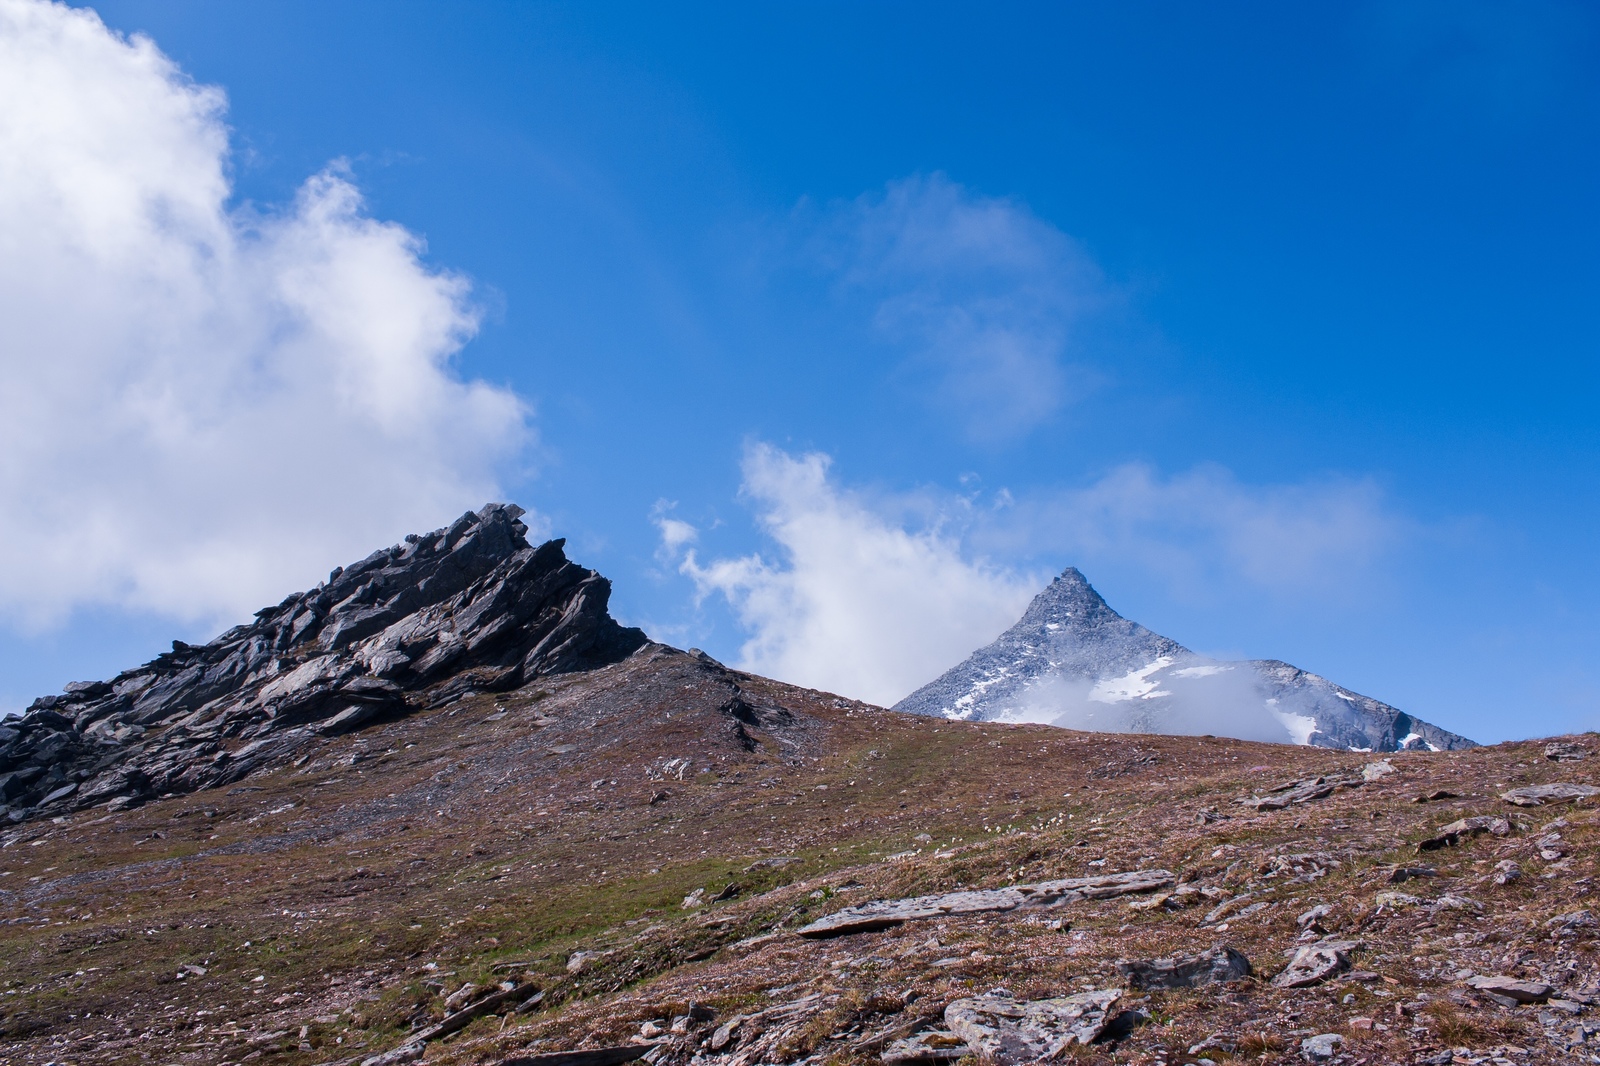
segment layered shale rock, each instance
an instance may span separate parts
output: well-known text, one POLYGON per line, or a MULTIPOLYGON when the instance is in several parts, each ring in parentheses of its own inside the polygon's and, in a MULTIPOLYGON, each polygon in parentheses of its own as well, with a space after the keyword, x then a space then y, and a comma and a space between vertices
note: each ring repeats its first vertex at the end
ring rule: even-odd
POLYGON ((620 627, 608 614, 609 580, 565 558, 562 539, 531 547, 516 506, 492 504, 426 536, 415 536, 332 573, 327 582, 283 601, 201 647, 174 641, 172 651, 110 680, 68 685, 64 694, 37 699, 23 717, 0 723, 0 817, 15 822, 32 815, 109 803, 120 809, 161 794, 182 793, 233 782, 317 739, 475 691, 505 691, 542 677, 617 662, 647 642, 642 631, 620 627))

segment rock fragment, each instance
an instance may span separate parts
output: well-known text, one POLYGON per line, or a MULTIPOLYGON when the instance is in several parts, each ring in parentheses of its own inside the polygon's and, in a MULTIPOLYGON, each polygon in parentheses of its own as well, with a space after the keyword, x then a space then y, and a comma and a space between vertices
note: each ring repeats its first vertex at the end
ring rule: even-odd
POLYGON ((1006 1066, 1057 1057, 1074 1044, 1089 1045, 1101 1034, 1110 1019, 1112 1006, 1121 998, 1122 989, 1107 989, 1051 999, 1023 1001, 999 993, 956 1000, 947 1006, 944 1017, 949 1031, 965 1042, 984 1066, 1006 1066))
POLYGON ((1589 754, 1589 750, 1582 745, 1573 742, 1553 741, 1545 745, 1543 752, 1545 759, 1552 761, 1576 761, 1586 758, 1589 754))
POLYGON ((1307 1038, 1300 1043, 1301 1058, 1306 1062, 1315 1063, 1328 1062, 1337 1055, 1344 1042, 1344 1038, 1340 1034, 1326 1033, 1307 1038))
POLYGON ((1358 788, 1365 784, 1367 779, 1359 774, 1345 772, 1301 779, 1281 785, 1267 793, 1237 798, 1236 803, 1261 811, 1281 810, 1291 806, 1304 804, 1331 795, 1340 788, 1358 788))
POLYGON ((1361 769, 1361 773, 1364 780, 1371 781, 1396 773, 1397 769, 1388 758, 1365 764, 1361 769))
POLYGON ((892 1041, 883 1050, 880 1057, 882 1062, 891 1066, 921 1066, 925 1064, 952 1062, 970 1054, 966 1040, 945 1029, 931 1029, 926 1031, 892 1041))
POLYGON ((1582 909, 1553 917, 1545 921, 1544 927, 1552 930, 1552 937, 1559 939, 1579 936, 1582 930, 1593 929, 1599 924, 1588 909, 1582 909))
POLYGON ((1325 940, 1295 949, 1286 968, 1271 979, 1271 984, 1281 988, 1296 988, 1309 987, 1323 982, 1351 968, 1349 954, 1359 945, 1350 941, 1329 941, 1325 940))
POLYGON ((1180 955, 1145 961, 1118 960, 1115 967, 1132 988, 1141 990, 1190 988, 1206 985, 1239 981, 1252 974, 1252 967, 1246 956, 1231 947, 1219 946, 1193 956, 1180 955))
POLYGON ((1419 852, 1436 850, 1455 845, 1463 839, 1485 833, 1497 836, 1504 836, 1510 833, 1510 823, 1504 819, 1492 816, 1480 815, 1457 820, 1441 828, 1431 837, 1416 845, 1419 852))
POLYGON ((409 1042, 393 1049, 360 1060, 360 1066, 402 1066, 422 1058, 425 1052, 425 1048, 422 1042, 409 1042))

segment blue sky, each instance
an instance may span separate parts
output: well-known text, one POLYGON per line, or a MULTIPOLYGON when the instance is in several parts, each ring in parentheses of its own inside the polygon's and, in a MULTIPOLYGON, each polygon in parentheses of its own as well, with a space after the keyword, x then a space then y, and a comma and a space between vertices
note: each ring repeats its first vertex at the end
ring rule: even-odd
MULTIPOLYGON (((70 102, 112 37, 60 48, 9 0, 13 45, 48 57, 63 100, 29 95, 75 153, 147 120, 153 133, 106 156, 200 218, 189 229, 127 227, 176 264, 162 291, 199 292, 188 320, 150 319, 147 277, 120 265, 96 288, 77 269, 0 277, 0 305, 37 311, 25 336, 0 347, 13 402, 40 420, 7 465, 0 708, 147 659, 175 636, 199 640, 405 531, 442 524, 489 492, 521 503, 580 560, 613 578, 615 612, 664 639, 808 683, 887 700, 989 639, 1050 574, 1077 564, 1119 611, 1204 653, 1284 659, 1482 741, 1600 727, 1600 430, 1595 317, 1600 16, 1584 4, 679 5, 107 2, 94 8, 116 34, 146 34, 172 65, 133 62, 93 100, 151 99, 148 110, 114 121, 70 102), (191 435, 66 433, 83 398, 38 368, 78 351, 77 380, 108 381, 94 425, 127 414, 132 396, 163 395, 191 435), (216 320, 253 332, 221 375, 216 320), (284 299, 316 340, 285 348, 284 299), (332 373, 361 347, 371 378, 332 373)), ((0 237, 51 248, 36 205, 0 214, 0 237)))

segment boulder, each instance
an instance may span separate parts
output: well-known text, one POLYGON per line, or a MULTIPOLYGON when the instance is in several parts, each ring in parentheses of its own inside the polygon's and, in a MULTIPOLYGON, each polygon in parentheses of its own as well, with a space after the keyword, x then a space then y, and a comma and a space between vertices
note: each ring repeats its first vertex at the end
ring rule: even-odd
POLYGON ((1252 973, 1251 964, 1243 954, 1230 947, 1219 946, 1193 956, 1180 955, 1146 961, 1118 960, 1114 966, 1131 987, 1138 990, 1191 988, 1205 985, 1240 981, 1252 973))
POLYGON ((1121 997, 1122 989, 1106 989, 1046 1000, 1022 1001, 1000 993, 955 1000, 946 1007, 944 1018, 950 1032, 964 1041, 983 1066, 1005 1066, 1058 1057, 1074 1044, 1089 1045, 1101 1034, 1112 1015, 1112 1008, 1121 997))

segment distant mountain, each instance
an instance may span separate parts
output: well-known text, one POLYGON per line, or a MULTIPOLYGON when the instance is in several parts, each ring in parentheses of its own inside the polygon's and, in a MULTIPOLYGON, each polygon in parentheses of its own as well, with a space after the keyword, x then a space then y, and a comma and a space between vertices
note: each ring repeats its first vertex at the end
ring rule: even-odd
POLYGON ((993 642, 895 705, 898 711, 976 721, 1039 722, 1086 730, 1190 735, 1204 734, 1363 751, 1453 750, 1476 746, 1474 742, 1278 660, 1222 661, 1206 658, 1114 612, 1076 568, 1069 568, 1034 599, 1020 620, 993 642))

